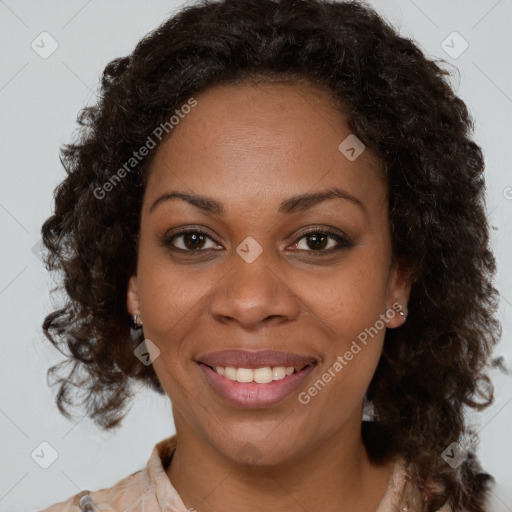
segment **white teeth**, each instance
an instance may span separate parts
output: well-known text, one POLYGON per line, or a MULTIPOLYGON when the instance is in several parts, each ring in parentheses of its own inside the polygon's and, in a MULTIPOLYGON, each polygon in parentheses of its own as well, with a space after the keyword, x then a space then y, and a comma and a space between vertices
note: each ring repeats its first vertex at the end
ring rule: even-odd
MULTIPOLYGON (((294 373, 295 369, 293 366, 287 367, 282 366, 278 367, 264 367, 255 369, 228 367, 215 366, 214 368, 217 373, 233 381, 237 381, 243 383, 247 383, 254 382, 262 384, 269 383, 275 380, 280 380, 294 373)), ((297 368, 298 372, 301 368, 297 368)))
POLYGON ((232 367, 226 367, 224 370, 224 376, 229 379, 235 381, 237 380, 236 375, 237 377, 237 369, 232 367))
POLYGON ((254 374, 253 370, 244 368, 238 368, 236 371, 236 380, 239 382, 245 383, 252 382, 254 374))
POLYGON ((273 372, 272 368, 268 367, 264 367, 266 368, 259 368, 254 370, 253 373, 253 377, 254 382, 261 383, 267 383, 272 382, 273 378, 273 372))
MULTIPOLYGON (((276 367, 272 369, 272 379, 275 380, 279 380, 285 377, 286 375, 286 368, 284 367, 276 367)), ((294 368, 292 366, 292 374, 294 368)))

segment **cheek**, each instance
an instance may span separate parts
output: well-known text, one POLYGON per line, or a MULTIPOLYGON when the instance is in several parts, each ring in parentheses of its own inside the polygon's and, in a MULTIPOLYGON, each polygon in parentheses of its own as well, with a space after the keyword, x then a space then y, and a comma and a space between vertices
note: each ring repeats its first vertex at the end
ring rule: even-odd
POLYGON ((194 265, 184 266, 171 265, 167 259, 161 254, 159 249, 146 249, 141 245, 139 256, 139 270, 138 274, 139 294, 141 301, 141 310, 145 326, 158 338, 168 339, 173 337, 180 338, 180 333, 187 329, 187 324, 193 321, 195 315, 211 289, 214 279, 208 272, 203 272, 199 278, 194 265))
POLYGON ((188 352, 190 345, 190 333, 194 332, 199 309, 204 306, 204 301, 210 286, 207 275, 200 279, 194 273, 190 265, 190 269, 173 267, 158 254, 145 253, 141 250, 139 258, 139 290, 145 337, 151 340, 159 348, 160 354, 153 362, 154 369, 162 385, 173 404, 179 410, 186 410, 189 403, 202 404, 201 394, 190 383, 191 360, 188 352))
MULTIPOLYGON (((333 273, 319 281, 317 277, 311 281, 302 279, 301 286, 310 290, 307 301, 314 318, 313 323, 323 331, 324 339, 330 341, 323 346, 325 357, 322 370, 318 377, 331 390, 323 395, 319 402, 327 402, 334 407, 350 399, 354 406, 364 394, 377 366, 381 354, 386 328, 383 316, 386 312, 387 286, 387 258, 375 250, 376 246, 366 246, 358 251, 354 251, 333 273)), ((323 384, 319 383, 317 388, 322 389, 323 384)))
POLYGON ((313 406, 306 410, 308 415, 318 415, 327 430, 343 423, 350 414, 361 405, 365 393, 374 374, 381 356, 386 327, 386 323, 379 317, 383 312, 382 301, 377 298, 377 294, 366 297, 356 294, 349 298, 350 289, 346 286, 344 295, 340 295, 340 305, 336 308, 332 308, 319 319, 314 319, 318 326, 321 322, 324 333, 324 358, 315 379, 300 400, 302 404, 308 403, 313 406))
POLYGON ((387 265, 388 261, 385 255, 379 254, 369 245, 351 252, 340 264, 333 267, 333 271, 321 276, 302 276, 297 291, 301 296, 307 298, 307 303, 318 319, 320 323, 329 327, 332 335, 346 342, 355 337, 366 328, 371 326, 379 319, 379 315, 385 312, 387 296, 387 286, 388 278, 387 265))

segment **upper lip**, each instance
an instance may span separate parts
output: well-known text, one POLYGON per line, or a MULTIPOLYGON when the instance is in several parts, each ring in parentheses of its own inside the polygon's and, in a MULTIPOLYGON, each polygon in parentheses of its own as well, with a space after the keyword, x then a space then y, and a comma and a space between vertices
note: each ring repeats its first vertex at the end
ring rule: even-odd
POLYGON ((303 355, 292 353, 273 350, 261 350, 257 351, 239 350, 223 350, 221 351, 213 352, 197 358, 198 362, 211 366, 231 367, 255 369, 255 368, 284 366, 285 367, 303 367, 310 363, 317 363, 316 358, 310 355, 303 355))

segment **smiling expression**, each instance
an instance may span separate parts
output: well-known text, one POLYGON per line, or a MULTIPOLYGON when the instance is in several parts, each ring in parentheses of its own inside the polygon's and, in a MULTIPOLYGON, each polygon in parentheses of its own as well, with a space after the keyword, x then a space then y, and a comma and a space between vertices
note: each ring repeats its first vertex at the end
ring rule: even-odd
MULTIPOLYGON (((368 149, 351 161, 337 147, 352 133, 342 115, 334 109, 328 92, 311 86, 294 84, 216 86, 196 96, 198 104, 174 129, 170 137, 159 147, 151 164, 142 206, 137 276, 131 276, 127 298, 128 311, 141 313, 145 335, 161 352, 152 364, 172 403, 176 428, 186 429, 233 460, 246 441, 257 447, 268 463, 277 463, 300 455, 349 425, 360 425, 363 398, 381 355, 385 329, 381 329, 307 406, 297 401, 297 395, 307 389, 350 348, 352 341, 397 302, 406 306, 410 287, 393 264, 386 182, 378 161, 368 149), (269 383, 239 382, 214 366, 254 369, 295 366, 295 360, 263 359, 234 354, 205 362, 215 351, 241 350, 257 356, 262 349, 302 356, 313 363, 304 371, 284 376, 280 368, 269 383)), ((387 328, 400 327, 402 320, 399 315, 387 321, 387 328)), ((256 375, 241 371, 242 381, 256 375)), ((271 374, 260 371, 263 380, 271 374)))

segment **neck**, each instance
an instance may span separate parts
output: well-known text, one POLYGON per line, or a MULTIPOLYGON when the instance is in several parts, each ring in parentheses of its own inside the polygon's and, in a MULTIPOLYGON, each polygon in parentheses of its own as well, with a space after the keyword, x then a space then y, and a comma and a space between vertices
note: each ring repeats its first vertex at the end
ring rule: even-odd
POLYGON ((393 466, 394 459, 389 459, 380 466, 373 465, 369 460, 361 435, 361 420, 346 425, 338 432, 316 444, 312 443, 307 455, 281 464, 269 466, 245 465, 226 457, 214 448, 208 441, 177 421, 179 416, 175 414, 178 442, 172 461, 167 471, 167 475, 188 509, 192 508, 200 511, 219 510, 236 510, 242 512, 252 512, 256 510, 278 510, 288 512, 303 512, 307 510, 336 510, 340 512, 358 512, 376 510, 386 491, 393 466))

